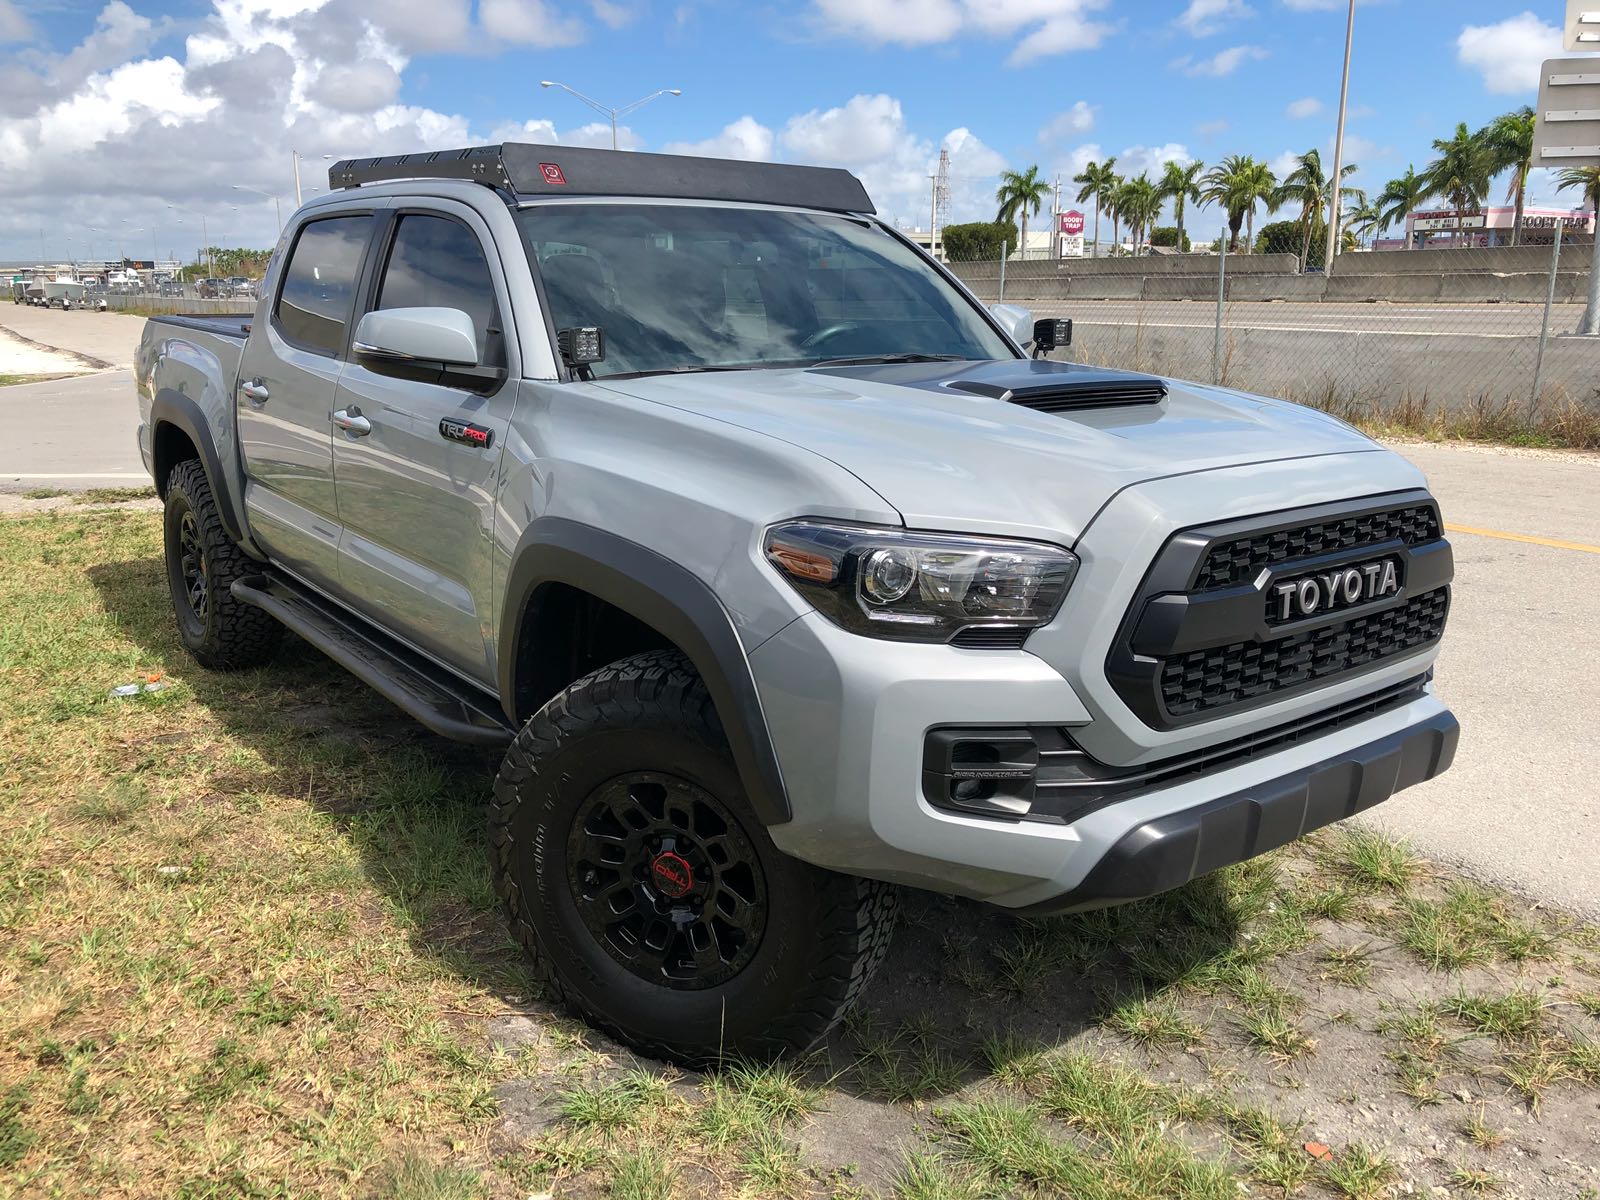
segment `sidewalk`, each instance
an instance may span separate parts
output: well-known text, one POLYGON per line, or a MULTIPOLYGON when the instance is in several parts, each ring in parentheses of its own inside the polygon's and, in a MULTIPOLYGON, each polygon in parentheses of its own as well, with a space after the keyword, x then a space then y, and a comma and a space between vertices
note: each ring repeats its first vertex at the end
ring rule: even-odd
POLYGON ((80 363, 82 367, 131 369, 144 322, 142 317, 111 312, 65 311, 21 305, 0 303, 0 328, 18 336, 92 361, 80 363))

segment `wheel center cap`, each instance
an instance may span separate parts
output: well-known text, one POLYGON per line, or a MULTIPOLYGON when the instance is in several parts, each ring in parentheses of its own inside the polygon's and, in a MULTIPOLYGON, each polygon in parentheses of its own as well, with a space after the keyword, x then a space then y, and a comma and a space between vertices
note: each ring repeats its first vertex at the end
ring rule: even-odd
POLYGON ((663 895, 674 899, 682 897, 694 887, 694 877, 689 863, 678 854, 668 851, 656 856, 651 863, 651 877, 655 886, 663 895))

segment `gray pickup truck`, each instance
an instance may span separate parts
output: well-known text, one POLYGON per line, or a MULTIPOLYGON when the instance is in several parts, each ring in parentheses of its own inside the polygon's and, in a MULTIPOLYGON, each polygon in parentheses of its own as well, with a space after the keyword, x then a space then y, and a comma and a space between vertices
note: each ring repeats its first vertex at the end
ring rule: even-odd
POLYGON ((492 865, 513 928, 553 990, 588 1020, 647 1052, 689 1062, 803 1050, 827 1033, 884 956, 898 884, 977 898, 1025 915, 1067 912, 1147 897, 1361 811, 1448 767, 1459 729, 1431 685, 1454 572, 1439 512, 1415 467, 1334 418, 1274 399, 1048 358, 1071 335, 1066 323, 981 305, 951 274, 881 220, 855 177, 836 170, 512 144, 336 163, 329 192, 296 212, 275 252, 253 319, 152 318, 138 354, 139 444, 164 502, 167 569, 181 640, 206 668, 261 665, 287 626, 440 735, 506 751, 489 809, 492 865))

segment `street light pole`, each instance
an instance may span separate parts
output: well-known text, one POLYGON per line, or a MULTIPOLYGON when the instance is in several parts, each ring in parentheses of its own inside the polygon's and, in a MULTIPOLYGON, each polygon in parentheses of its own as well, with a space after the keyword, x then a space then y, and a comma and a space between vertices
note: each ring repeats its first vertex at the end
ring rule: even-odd
POLYGON ((662 95, 681 96, 681 88, 661 89, 629 104, 615 108, 604 105, 579 92, 567 85, 557 81, 545 80, 539 85, 544 88, 556 87, 568 93, 593 109, 608 117, 611 129, 611 149, 618 150, 618 118, 638 109, 662 95))
POLYGON ((283 229, 279 196, 245 185, 236 184, 232 185, 234 190, 244 190, 273 200, 279 235, 283 229))
POLYGON ((1349 0, 1346 34, 1333 169, 1330 185, 1331 192, 1324 269, 1325 274, 1331 272, 1337 241, 1340 210, 1341 179, 1350 68, 1352 53, 1355 0, 1349 0))

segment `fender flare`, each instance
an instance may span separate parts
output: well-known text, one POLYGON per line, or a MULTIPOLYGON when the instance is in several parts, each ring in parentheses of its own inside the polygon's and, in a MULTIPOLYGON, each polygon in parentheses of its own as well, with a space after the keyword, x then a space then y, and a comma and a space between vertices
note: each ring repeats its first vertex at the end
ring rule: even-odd
MULTIPOLYGON (((149 419, 152 474, 156 459, 155 452, 161 427, 170 424, 183 432, 197 449, 224 528, 231 539, 255 554, 236 498, 229 488, 206 416, 194 399, 168 387, 158 391, 152 402, 149 419)), ((154 481, 160 495, 165 496, 166 479, 156 477, 154 481)))
POLYGON ((557 582, 584 591, 624 611, 666 637, 688 657, 708 687, 753 811, 764 825, 780 824, 793 819, 780 768, 749 662, 731 617, 711 588, 684 567, 639 544, 597 528, 563 518, 537 517, 522 534, 510 563, 499 637, 499 691, 507 716, 515 726, 516 668, 520 631, 531 601, 541 586, 557 582))

